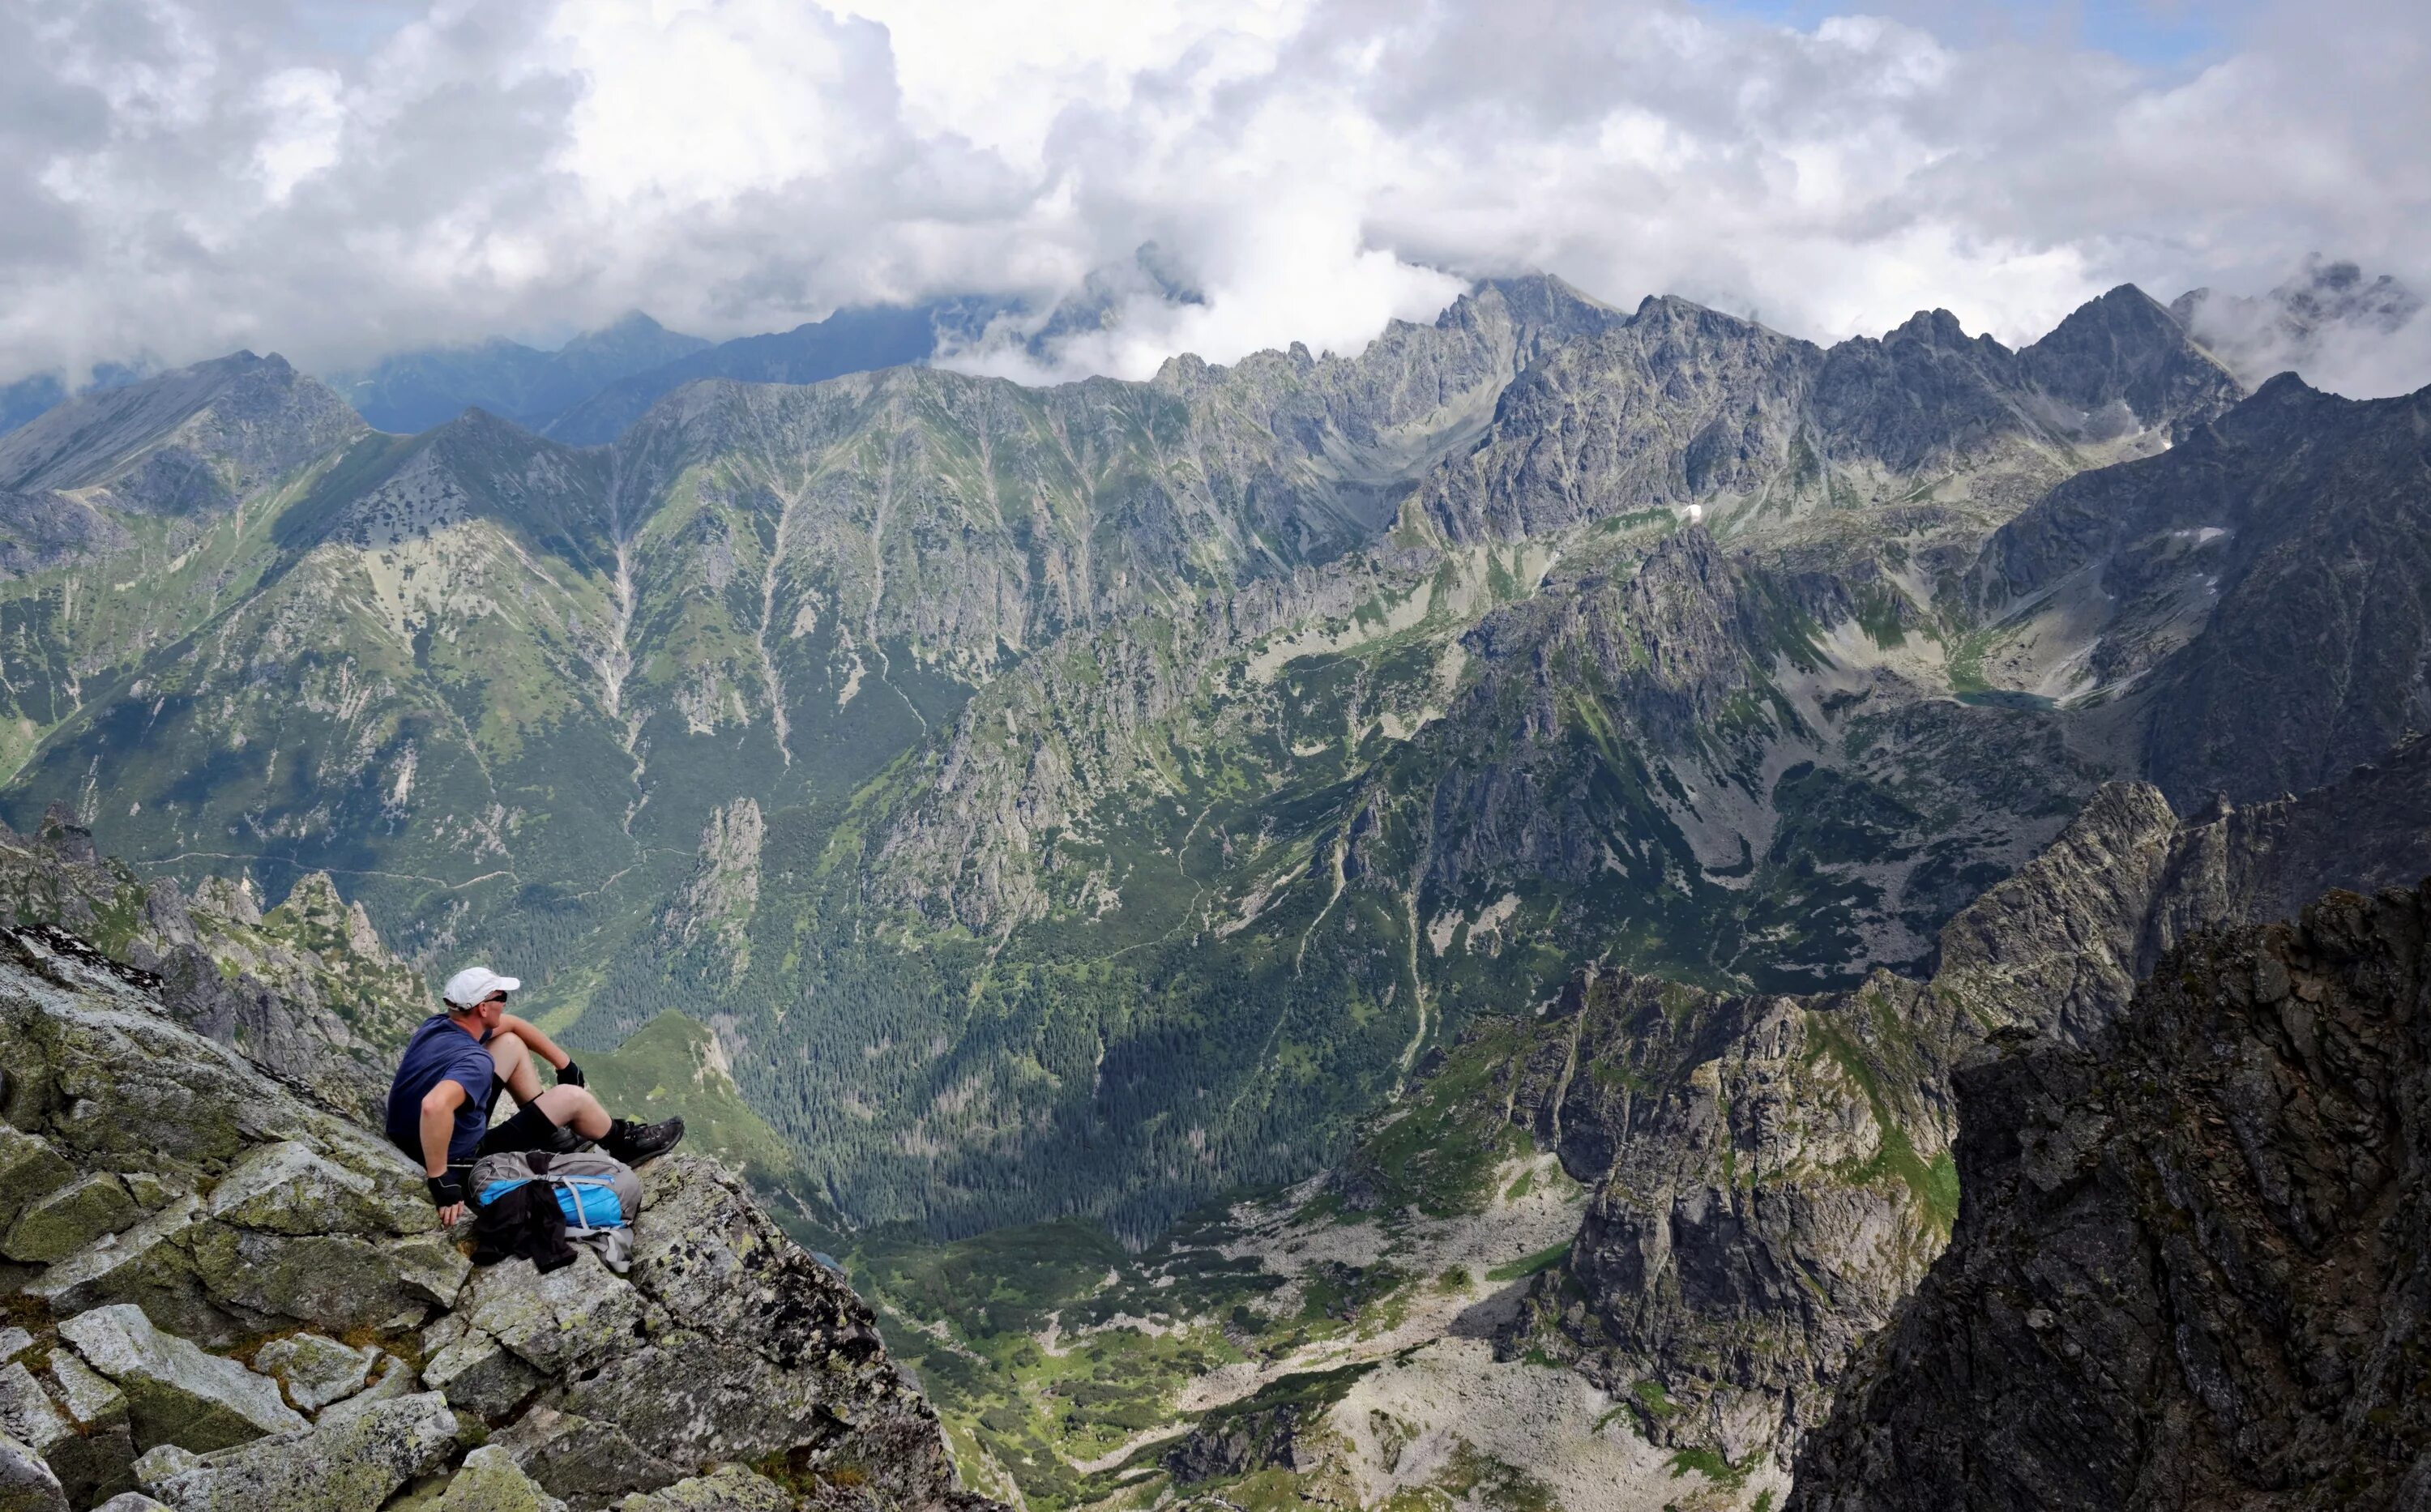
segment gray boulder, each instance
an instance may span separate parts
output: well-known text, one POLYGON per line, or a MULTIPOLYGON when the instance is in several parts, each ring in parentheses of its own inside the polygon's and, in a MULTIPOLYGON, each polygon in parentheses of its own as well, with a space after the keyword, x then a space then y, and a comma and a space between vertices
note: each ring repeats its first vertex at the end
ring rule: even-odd
POLYGON ((123 1234, 106 1235, 81 1251, 54 1262, 22 1290, 47 1304, 56 1316, 79 1313, 116 1303, 137 1304, 160 1326, 181 1335, 219 1343, 235 1336, 239 1326, 206 1292, 182 1240, 196 1220, 197 1203, 190 1195, 179 1198, 123 1234))
POLYGON ((124 1398, 102 1382, 99 1394, 81 1388, 80 1382, 62 1390, 68 1408, 54 1403, 34 1373, 20 1362, 0 1369, 0 1430, 42 1460, 67 1495, 78 1506, 132 1485, 126 1471, 133 1456, 128 1437, 124 1398))
POLYGON ((44 1461, 31 1448, 5 1433, 0 1433, 0 1512, 73 1512, 59 1481, 44 1461))
POLYGON ((629 1493, 657 1489, 681 1478, 683 1470, 644 1451, 617 1426, 542 1406, 533 1407, 494 1440, 528 1475, 580 1512, 594 1512, 612 1505, 629 1493))
POLYGON ((645 1303, 632 1285, 610 1271, 590 1249, 580 1248, 573 1264, 542 1275, 528 1259, 516 1258, 488 1268, 473 1277, 457 1313, 543 1373, 566 1376, 588 1369, 617 1351, 643 1330, 645 1303))
POLYGON ((185 1245, 193 1270, 209 1298, 236 1316, 270 1321, 284 1319, 336 1330, 410 1327, 452 1299, 470 1264, 437 1234, 379 1241, 351 1234, 288 1235, 210 1223, 196 1226, 185 1245))
POLYGON ((22 1364, 12 1364, 0 1370, 0 1431, 47 1461, 51 1451, 60 1440, 75 1436, 74 1428, 47 1398, 31 1372, 22 1364))
POLYGON ((316 1416, 316 1423, 326 1427, 348 1420, 378 1403, 421 1391, 423 1385, 416 1370, 394 1355, 383 1353, 374 1367, 374 1379, 371 1385, 359 1392, 322 1409, 316 1416))
POLYGON ((566 1512, 566 1504, 549 1494, 530 1479, 505 1449, 492 1444, 473 1452, 447 1485, 444 1493, 431 1505, 430 1512, 566 1512))
POLYGON ((75 1425, 75 1436, 55 1446, 49 1455, 51 1465, 73 1498, 82 1503, 133 1487, 131 1465, 135 1456, 127 1399, 123 1391, 85 1365, 72 1351, 62 1349, 53 1352, 48 1369, 52 1393, 75 1425))
POLYGON ((237 1162, 214 1188, 209 1206, 210 1216, 235 1226, 285 1235, 308 1235, 336 1233, 376 1234, 426 1232, 436 1228, 436 1217, 420 1192, 406 1193, 401 1181, 384 1184, 322 1156, 301 1141, 289 1140, 263 1147, 237 1162))
POLYGON ((371 1348, 354 1349, 319 1335, 305 1333, 277 1339, 261 1347, 254 1356, 254 1368, 277 1377, 285 1387, 289 1400, 299 1409, 310 1414, 363 1388, 378 1352, 371 1348))
POLYGON ((71 1254, 103 1236, 130 1226, 142 1216, 119 1175, 96 1171, 27 1203, 0 1244, 0 1254, 23 1262, 46 1263, 71 1254))
POLYGON ((0 1225, 12 1225, 27 1204, 75 1179, 75 1168, 41 1136, 0 1123, 0 1225))
POLYGON ((283 1435, 191 1459, 149 1461, 145 1490, 178 1512, 322 1512, 330 1508, 377 1508, 406 1483, 442 1465, 456 1446, 460 1424, 443 1398, 433 1392, 385 1402, 342 1424, 283 1435))
POLYGON ((166 1443, 195 1452, 225 1448, 265 1436, 306 1428, 306 1420, 284 1403, 277 1384, 231 1360, 210 1355, 191 1342, 158 1331, 138 1306, 120 1304, 81 1314, 59 1324, 59 1333, 95 1369, 114 1382, 126 1395, 134 1440, 143 1450, 166 1443))
POLYGON ((423 1378, 425 1386, 443 1394, 452 1406, 486 1422, 500 1421, 540 1386, 543 1377, 487 1333, 471 1332, 442 1349, 424 1365, 423 1378))
POLYGON ((705 1475, 688 1479, 652 1493, 629 1495, 620 1504, 618 1512, 792 1512, 795 1503, 778 1485, 744 1467, 729 1465, 705 1475))

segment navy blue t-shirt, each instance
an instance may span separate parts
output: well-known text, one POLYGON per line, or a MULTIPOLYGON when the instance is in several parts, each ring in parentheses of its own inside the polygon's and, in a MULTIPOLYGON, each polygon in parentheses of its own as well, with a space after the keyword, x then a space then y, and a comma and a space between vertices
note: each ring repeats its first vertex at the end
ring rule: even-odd
POLYGON ((443 1015, 430 1016, 416 1031, 405 1048, 387 1104, 386 1134, 415 1159, 422 1159, 420 1127, 422 1100, 443 1081, 454 1081, 465 1090, 465 1099, 455 1111, 448 1158, 452 1165, 473 1160, 487 1128, 498 1091, 495 1061, 485 1046, 443 1015))

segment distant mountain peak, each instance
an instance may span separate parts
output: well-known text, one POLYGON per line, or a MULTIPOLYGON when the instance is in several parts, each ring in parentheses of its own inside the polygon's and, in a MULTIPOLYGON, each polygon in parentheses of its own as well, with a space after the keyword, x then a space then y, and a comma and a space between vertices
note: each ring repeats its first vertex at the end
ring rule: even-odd
POLYGON ((678 361, 710 344, 703 339, 668 330, 648 314, 635 309, 607 326, 577 335, 555 351, 545 351, 499 336, 474 344, 427 348, 393 354, 359 374, 337 375, 336 383, 375 428, 398 433, 414 433, 446 421, 468 405, 478 405, 529 428, 540 428, 619 379, 678 361))
POLYGON ((281 355, 260 356, 248 350, 200 362, 132 384, 76 395, 0 439, 0 488, 33 492, 109 484, 123 506, 149 512, 188 512, 204 495, 214 501, 288 470, 350 438, 361 426, 334 391, 296 371, 281 355))
POLYGON ((1935 347, 1956 347, 1973 344, 1975 339, 1968 337, 1958 317, 1947 309, 1936 308, 1928 311, 1921 310, 1881 338, 1886 345, 1906 343, 1917 343, 1935 347))
POLYGON ((2405 347, 2392 348, 2389 340, 2412 325, 2424 304, 2420 294, 2389 274, 2368 277, 2355 261, 2325 260, 2318 254, 2308 257, 2294 274, 2260 296, 2240 296, 2199 286, 2171 303, 2169 312, 2199 342, 2251 385, 2283 370, 2305 369, 2319 385, 2363 397, 2408 391, 2431 376, 2407 361, 2405 347))

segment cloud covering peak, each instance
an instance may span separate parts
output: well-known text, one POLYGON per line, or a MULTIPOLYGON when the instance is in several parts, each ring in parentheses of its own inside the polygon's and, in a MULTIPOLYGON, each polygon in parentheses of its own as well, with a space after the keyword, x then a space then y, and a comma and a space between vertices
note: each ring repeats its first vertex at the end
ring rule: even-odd
POLYGON ((1256 0, 972 6, 943 0, 559 0, 552 4, 336 5, 333 0, 35 0, 0 10, 0 379, 147 353, 176 362, 247 345, 325 369, 429 342, 559 335, 636 308, 712 338, 788 327, 844 306, 964 293, 1014 295, 1040 310, 1153 244, 1162 275, 1114 295, 1115 319, 1061 341, 1059 368, 1142 376, 1177 349, 1222 361, 1291 340, 1351 350, 1392 317, 1429 318, 1468 277, 1542 268, 1615 301, 1672 291, 1818 339, 1881 330, 1936 304, 2014 342, 2113 283, 2257 292, 2321 247, 2421 285, 2431 226, 2431 54, 2419 7, 2378 0, 2260 0, 2195 59, 2155 67, 2043 28, 2031 39, 1858 14, 1791 25, 1667 0, 1583 7, 1564 0, 1256 0))

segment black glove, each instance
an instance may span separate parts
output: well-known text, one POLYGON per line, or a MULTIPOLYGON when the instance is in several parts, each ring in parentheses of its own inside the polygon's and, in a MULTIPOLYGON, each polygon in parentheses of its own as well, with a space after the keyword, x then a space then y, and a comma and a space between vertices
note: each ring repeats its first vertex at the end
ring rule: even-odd
POLYGON ((443 1210, 450 1206, 463 1203, 466 1199, 461 1180, 452 1170, 445 1175, 426 1178, 426 1185, 435 1208, 443 1210))
POLYGON ((570 1058, 567 1063, 555 1073, 556 1084, 580 1087, 587 1085, 584 1074, 570 1058))

